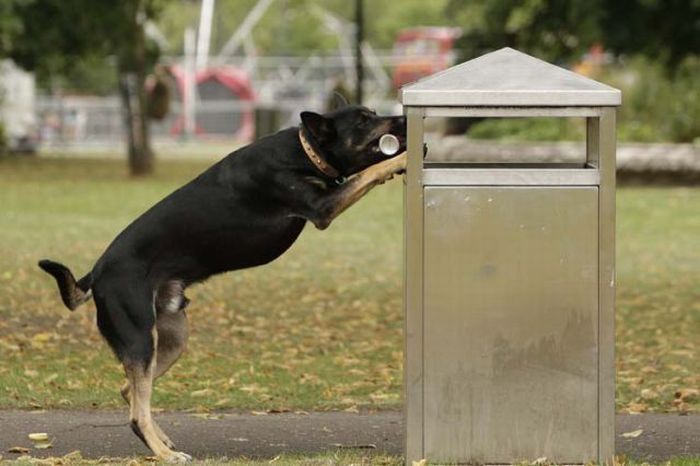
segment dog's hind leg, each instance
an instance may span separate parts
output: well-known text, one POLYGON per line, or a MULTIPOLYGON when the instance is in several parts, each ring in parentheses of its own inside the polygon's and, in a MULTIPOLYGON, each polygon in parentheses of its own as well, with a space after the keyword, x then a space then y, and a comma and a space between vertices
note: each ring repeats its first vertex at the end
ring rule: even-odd
MULTIPOLYGON (((154 381, 168 370, 179 358, 186 348, 186 344, 189 333, 187 317, 184 310, 175 312, 163 311, 157 311, 156 325, 157 335, 156 365, 153 374, 154 381)), ((170 448, 174 448, 174 444, 155 421, 152 421, 157 434, 162 441, 170 448)), ((131 405, 131 394, 130 383, 127 381, 122 387, 120 391, 122 396, 129 405, 131 405)))
MULTIPOLYGON (((151 401, 153 377, 153 363, 145 367, 139 363, 125 363, 124 367, 131 387, 131 396, 130 417, 132 430, 160 459, 174 463, 188 462, 193 458, 185 453, 174 451, 163 442, 158 434, 158 429, 152 419, 150 401, 151 401)), ((157 337, 154 331, 154 339, 157 337)))
POLYGON ((152 419, 151 406, 152 386, 157 364, 158 335, 153 300, 153 292, 141 283, 128 279, 112 279, 109 283, 99 282, 93 289, 98 312, 98 327, 123 364, 129 385, 128 396, 130 403, 130 418, 132 430, 160 459, 169 462, 185 462, 191 459, 190 455, 172 450, 160 437, 152 419))

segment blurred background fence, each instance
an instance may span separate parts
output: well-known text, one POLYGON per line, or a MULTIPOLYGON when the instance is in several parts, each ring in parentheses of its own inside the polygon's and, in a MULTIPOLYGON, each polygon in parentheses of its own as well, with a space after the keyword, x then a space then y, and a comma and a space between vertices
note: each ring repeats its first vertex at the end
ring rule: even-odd
MULTIPOLYGON (((170 100, 167 116, 151 123, 151 134, 155 142, 180 142, 193 139, 210 140, 224 140, 242 143, 248 142, 255 137, 257 125, 259 132, 272 132, 298 123, 298 114, 304 110, 325 111, 334 92, 339 92, 352 99, 346 85, 349 66, 353 63, 353 56, 326 55, 307 57, 257 57, 254 64, 247 57, 237 57, 210 67, 204 73, 197 73, 193 110, 192 132, 187 133, 186 110, 183 104, 183 76, 181 64, 185 61, 183 57, 167 57, 163 58, 170 89, 170 100)), ((70 149, 74 148, 107 149, 123 142, 126 137, 123 109, 118 96, 68 95, 39 93, 36 98, 34 114, 40 145, 47 149, 70 149)), ((401 110, 392 92, 391 69, 397 61, 389 50, 381 54, 372 55, 368 65, 370 72, 364 81, 366 93, 365 104, 382 113, 397 113, 401 110)))

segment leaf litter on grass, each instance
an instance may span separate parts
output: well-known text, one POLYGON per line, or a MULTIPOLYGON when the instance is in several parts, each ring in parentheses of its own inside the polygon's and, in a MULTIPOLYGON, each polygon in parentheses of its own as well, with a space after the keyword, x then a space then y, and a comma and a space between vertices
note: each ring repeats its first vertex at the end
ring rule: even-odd
MULTIPOLYGON (((389 183, 374 191, 322 233, 309 226, 287 254, 265 267, 226 274, 189 290, 191 333, 189 348, 181 360, 156 385, 154 405, 166 409, 190 408, 201 413, 230 408, 247 410, 392 408, 400 406, 403 354, 401 279, 401 184, 389 183)), ((124 375, 96 330, 94 304, 90 303, 70 314, 60 304, 54 282, 34 265, 39 258, 49 257, 64 261, 78 274, 84 273, 114 236, 143 210, 204 168, 204 164, 160 162, 160 174, 151 180, 126 181, 121 161, 33 160, 5 163, 1 173, 0 216, 0 297, 0 406, 38 409, 123 406, 118 391, 124 375)), ((620 188, 618 192, 617 409, 630 412, 697 412, 700 403, 692 391, 700 386, 697 347, 700 308, 697 285, 700 281, 699 238, 700 220, 692 208, 700 203, 700 188, 620 188)))

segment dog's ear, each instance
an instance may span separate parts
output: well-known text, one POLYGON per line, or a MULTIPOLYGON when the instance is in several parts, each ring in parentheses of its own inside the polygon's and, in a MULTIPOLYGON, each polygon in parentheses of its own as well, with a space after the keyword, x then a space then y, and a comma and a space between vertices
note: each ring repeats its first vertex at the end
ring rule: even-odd
POLYGON ((333 110, 338 109, 345 107, 349 105, 349 103, 345 95, 337 90, 333 92, 333 102, 332 107, 333 110))
POLYGON ((323 143, 328 142, 336 138, 337 134, 333 120, 325 117, 324 116, 314 112, 305 111, 300 114, 302 124, 307 131, 315 138, 318 143, 323 143))

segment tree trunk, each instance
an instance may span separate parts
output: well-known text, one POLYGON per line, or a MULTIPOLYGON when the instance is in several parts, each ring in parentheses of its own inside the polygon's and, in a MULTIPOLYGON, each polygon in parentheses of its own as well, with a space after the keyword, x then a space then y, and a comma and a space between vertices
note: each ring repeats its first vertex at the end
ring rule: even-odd
POLYGON ((135 5, 130 33, 131 37, 126 40, 118 63, 119 81, 119 87, 128 139, 128 157, 131 176, 140 176, 152 174, 154 166, 154 157, 150 143, 149 119, 147 109, 147 100, 145 86, 147 61, 144 25, 139 13, 140 2, 136 1, 135 5))
POLYGON ((128 160, 131 175, 137 176, 152 174, 154 159, 150 144, 149 124, 143 87, 143 83, 139 78, 137 73, 129 72, 121 72, 119 78, 119 86, 123 109, 128 142, 128 160))

